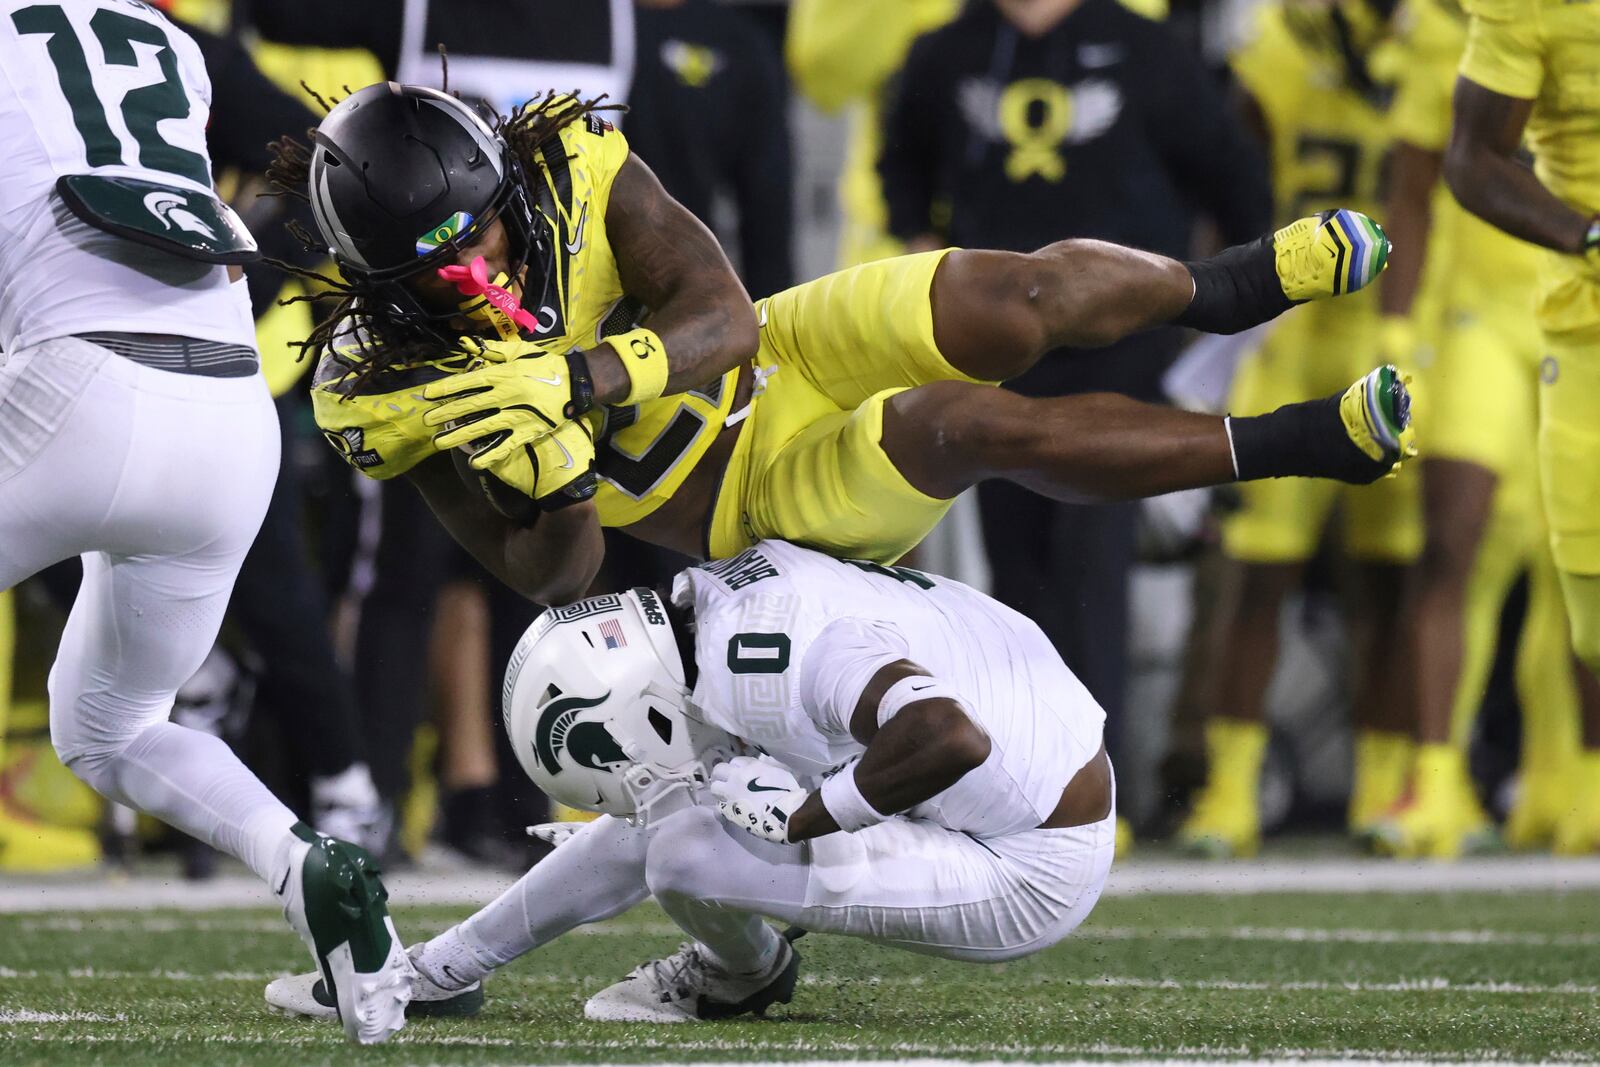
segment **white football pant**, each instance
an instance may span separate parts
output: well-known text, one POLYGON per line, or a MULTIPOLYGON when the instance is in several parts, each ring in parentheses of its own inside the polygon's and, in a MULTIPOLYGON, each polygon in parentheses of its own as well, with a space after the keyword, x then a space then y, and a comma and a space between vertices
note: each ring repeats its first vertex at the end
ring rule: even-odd
POLYGON ((258 530, 276 478, 280 444, 275 411, 262 377, 212 378, 151 369, 78 338, 66 337, 0 356, 0 590, 56 562, 81 555, 85 574, 49 678, 51 737, 63 762, 104 796, 145 811, 242 860, 263 877, 296 818, 242 765, 222 740, 167 722, 175 692, 198 668, 214 642, 242 559, 258 530))
POLYGON ((468 982, 582 924, 613 917, 652 894, 671 918, 728 970, 745 973, 767 967, 778 950, 777 935, 759 916, 817 931, 862 937, 912 951, 972 962, 1000 962, 1037 952, 1063 939, 1088 916, 1105 885, 1114 850, 1115 816, 1078 828, 1032 831, 981 840, 929 822, 896 817, 854 834, 833 834, 799 846, 769 843, 728 824, 709 805, 692 806, 640 828, 603 816, 564 843, 494 902, 428 945, 419 963, 432 974, 442 962, 468 982))

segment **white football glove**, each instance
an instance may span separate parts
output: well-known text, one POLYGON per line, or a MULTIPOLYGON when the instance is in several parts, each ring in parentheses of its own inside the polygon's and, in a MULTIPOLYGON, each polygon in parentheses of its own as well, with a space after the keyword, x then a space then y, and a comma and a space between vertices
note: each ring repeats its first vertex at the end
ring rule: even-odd
POLYGON ((809 791, 801 786, 792 772, 781 764, 765 756, 754 758, 740 756, 718 765, 711 771, 709 789, 717 799, 719 812, 731 823, 758 837, 779 843, 789 843, 789 819, 809 796, 809 791))

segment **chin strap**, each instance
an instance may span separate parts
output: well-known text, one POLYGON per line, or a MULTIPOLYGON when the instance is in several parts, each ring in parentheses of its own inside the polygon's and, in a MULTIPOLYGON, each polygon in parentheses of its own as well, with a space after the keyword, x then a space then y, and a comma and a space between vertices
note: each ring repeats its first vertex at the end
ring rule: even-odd
POLYGON ((505 287, 510 279, 502 272, 491 282, 488 277, 486 261, 479 255, 467 266, 454 264, 439 268, 437 273, 440 278, 455 285, 459 292, 468 297, 482 297, 483 303, 474 307, 463 306, 462 310, 470 318, 486 322, 497 331, 501 340, 513 340, 519 338, 523 329, 534 332, 538 331, 538 320, 534 315, 522 307, 516 297, 505 287))

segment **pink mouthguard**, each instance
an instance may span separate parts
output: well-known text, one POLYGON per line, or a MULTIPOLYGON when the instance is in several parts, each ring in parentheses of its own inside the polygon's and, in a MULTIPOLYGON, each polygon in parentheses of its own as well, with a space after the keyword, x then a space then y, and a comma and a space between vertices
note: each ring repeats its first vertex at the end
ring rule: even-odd
POLYGON ((437 273, 441 279, 454 283, 461 294, 471 297, 482 296, 490 306, 520 327, 532 331, 538 331, 538 319, 521 306, 512 293, 488 280, 487 267, 483 256, 478 256, 472 260, 469 266, 451 265, 438 268, 437 273))

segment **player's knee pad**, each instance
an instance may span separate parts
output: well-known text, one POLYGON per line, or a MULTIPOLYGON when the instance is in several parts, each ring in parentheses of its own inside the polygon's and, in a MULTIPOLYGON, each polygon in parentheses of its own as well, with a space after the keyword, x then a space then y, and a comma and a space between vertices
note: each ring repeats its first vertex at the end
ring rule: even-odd
POLYGON ((697 806, 675 813, 653 828, 645 862, 645 883, 654 896, 673 895, 701 900, 714 899, 721 881, 718 875, 729 845, 726 823, 712 810, 697 806))

